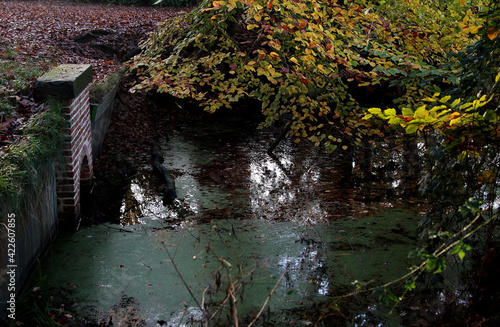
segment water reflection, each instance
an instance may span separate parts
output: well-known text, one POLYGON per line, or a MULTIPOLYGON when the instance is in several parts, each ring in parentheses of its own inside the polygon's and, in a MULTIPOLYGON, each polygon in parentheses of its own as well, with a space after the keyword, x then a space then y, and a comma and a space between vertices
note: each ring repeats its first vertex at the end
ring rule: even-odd
MULTIPOLYGON (((200 238, 210 236, 208 243, 213 251, 236 266, 259 263, 259 269, 241 301, 241 306, 253 313, 258 310, 281 274, 285 271, 284 279, 272 301, 272 314, 289 324, 317 303, 324 303, 331 296, 351 291, 353 280, 367 281, 373 278, 382 282, 398 277, 408 266, 407 251, 415 245, 416 237, 409 230, 419 218, 401 211, 387 211, 393 208, 406 207, 407 195, 413 191, 414 175, 420 168, 418 161, 406 163, 419 157, 417 147, 408 146, 400 151, 385 143, 381 149, 355 148, 330 155, 305 143, 296 144, 289 140, 283 141, 272 156, 267 155, 266 150, 273 136, 267 132, 256 132, 253 127, 234 133, 234 125, 211 121, 171 131, 162 145, 165 166, 175 178, 179 201, 177 206, 165 206, 162 200, 161 186, 149 167, 144 169, 128 184, 119 200, 120 223, 131 231, 131 242, 118 235, 107 235, 115 244, 92 239, 96 248, 106 253, 108 262, 99 262, 96 271, 112 272, 120 276, 107 283, 105 274, 93 276, 96 285, 110 285, 149 305, 144 314, 178 324, 184 315, 197 316, 192 304, 179 306, 182 286, 176 273, 164 263, 165 255, 151 254, 146 233, 134 233, 139 230, 168 232, 154 235, 172 245, 183 272, 199 296, 209 284, 213 284, 216 259, 210 259, 200 238), (122 247, 126 253, 114 256, 113 251, 122 247), (127 262, 141 262, 142 266, 130 266, 127 262), (169 320, 163 315, 168 303, 169 320), (110 261, 113 269, 103 269, 110 261), (385 211, 381 217, 373 215, 385 211)), ((372 321, 366 317, 366 306, 360 305, 358 321, 372 321)), ((184 289, 182 301, 190 300, 184 289)))
POLYGON ((131 181, 130 185, 123 198, 120 209, 120 223, 122 226, 139 224, 145 223, 141 218, 148 216, 158 219, 164 219, 175 218, 176 213, 163 205, 162 197, 160 192, 158 192, 159 186, 154 183, 154 179, 146 172, 143 173, 131 181))
POLYGON ((317 223, 327 218, 327 212, 321 206, 316 195, 316 187, 321 175, 321 169, 311 158, 297 155, 297 151, 291 147, 290 142, 284 142, 278 154, 266 155, 264 147, 258 148, 256 152, 250 154, 250 183, 249 188, 251 209, 254 217, 261 218, 287 220, 306 224, 317 223))
POLYGON ((381 208, 392 208, 400 206, 411 196, 416 194, 416 172, 420 172, 421 145, 412 139, 406 141, 401 151, 388 144, 381 144, 382 150, 356 147, 330 156, 318 148, 312 148, 306 143, 296 144, 288 140, 282 141, 275 154, 267 155, 266 150, 272 137, 269 133, 250 130, 236 138, 231 128, 223 124, 213 122, 195 127, 181 128, 170 133, 162 148, 165 159, 164 165, 174 174, 178 194, 186 211, 182 214, 174 207, 165 207, 161 202, 161 187, 148 170, 132 181, 120 205, 120 212, 123 224, 135 224, 142 215, 148 215, 171 222, 194 218, 210 219, 235 217, 293 221, 302 224, 314 224, 338 218, 364 216, 372 214, 381 208))

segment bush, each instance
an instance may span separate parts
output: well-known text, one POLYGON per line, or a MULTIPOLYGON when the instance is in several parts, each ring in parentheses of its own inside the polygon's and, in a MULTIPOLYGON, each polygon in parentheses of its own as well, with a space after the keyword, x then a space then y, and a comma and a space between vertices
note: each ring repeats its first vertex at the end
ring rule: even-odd
POLYGON ((172 21, 163 23, 144 45, 143 52, 133 60, 131 67, 138 77, 134 91, 165 93, 189 103, 197 103, 209 112, 238 105, 248 100, 260 103, 265 120, 260 127, 266 127, 292 116, 289 135, 297 140, 306 139, 317 145, 322 144, 331 152, 340 145, 342 149, 348 149, 347 143, 363 146, 363 139, 372 138, 373 132, 359 119, 362 106, 396 104, 400 107, 419 104, 422 98, 441 91, 440 84, 449 85, 449 77, 455 74, 455 70, 442 67, 448 62, 447 53, 462 48, 469 42, 467 31, 457 28, 457 19, 481 24, 467 6, 455 1, 442 8, 433 1, 412 0, 404 3, 393 1, 380 5, 359 0, 344 5, 337 1, 320 1, 292 0, 273 2, 258 0, 240 0, 218 1, 205 0, 193 11, 172 21), (412 17, 402 18, 407 13, 412 17))

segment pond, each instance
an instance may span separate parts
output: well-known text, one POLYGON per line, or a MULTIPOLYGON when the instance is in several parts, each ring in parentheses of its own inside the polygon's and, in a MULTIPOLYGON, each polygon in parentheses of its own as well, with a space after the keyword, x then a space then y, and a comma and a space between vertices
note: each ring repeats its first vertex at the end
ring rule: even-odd
MULTIPOLYGON (((261 326, 318 325, 397 326, 402 323, 402 311, 391 314, 367 293, 341 298, 355 289, 356 282, 377 286, 402 276, 413 263, 408 258, 408 252, 418 246, 417 225, 426 206, 415 199, 415 179, 405 157, 391 152, 388 146, 378 150, 350 149, 330 154, 308 144, 284 139, 272 155, 265 153, 275 134, 270 130, 256 130, 253 120, 245 118, 212 116, 170 130, 161 143, 165 166, 175 179, 178 199, 172 203, 164 201, 159 180, 149 167, 142 167, 112 205, 116 216, 92 225, 103 206, 102 201, 77 232, 60 235, 39 267, 47 281, 43 286, 54 297, 69 299, 74 317, 85 317, 89 320, 121 322, 121 326, 199 326, 204 317, 200 307, 204 307, 212 325, 228 326, 231 318, 237 316, 240 324, 261 326)), ((94 189, 94 197, 104 197, 109 188, 94 189)))

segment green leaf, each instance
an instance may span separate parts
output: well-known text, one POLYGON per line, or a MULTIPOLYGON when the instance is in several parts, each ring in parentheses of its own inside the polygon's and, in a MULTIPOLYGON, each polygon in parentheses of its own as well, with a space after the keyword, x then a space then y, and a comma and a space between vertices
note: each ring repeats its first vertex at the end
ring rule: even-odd
POLYGON ((443 104, 448 102, 451 98, 451 96, 447 95, 449 96, 446 96, 440 99, 439 102, 443 103, 443 104))
POLYGON ((392 125, 396 125, 401 123, 402 119, 396 116, 393 116, 393 117, 389 119, 388 123, 392 125))
POLYGON ((415 133, 418 129, 418 125, 416 124, 409 124, 406 128, 405 130, 407 134, 411 134, 415 133))
POLYGON ((450 251, 450 254, 457 254, 462 261, 465 256, 465 252, 466 250, 470 250, 471 247, 461 241, 450 251))
POLYGON ((415 289, 416 287, 416 279, 410 279, 412 280, 407 280, 405 284, 405 286, 404 286, 407 291, 411 291, 415 289))
POLYGON ((465 206, 469 209, 475 214, 479 211, 481 204, 482 206, 483 201, 476 198, 469 198, 465 204, 465 206))
POLYGON ((398 304, 399 300, 399 299, 389 288, 385 287, 377 287, 373 293, 372 295, 378 298, 379 302, 384 305, 390 305, 392 301, 398 304))
POLYGON ((412 110, 409 108, 403 108, 402 110, 402 114, 405 116, 413 117, 413 113, 414 114, 412 110))
POLYGON ((411 250, 408 255, 408 258, 414 258, 419 257, 423 250, 424 249, 420 249, 416 250, 411 250))
POLYGON ((444 259, 433 256, 431 256, 427 259, 426 266, 427 269, 435 274, 437 274, 443 271, 446 267, 446 263, 444 260, 444 259))
POLYGON ((396 114, 396 110, 391 108, 389 109, 384 110, 384 114, 387 116, 395 116, 396 114))
POLYGON ((377 115, 382 113, 381 109, 379 108, 369 108, 368 111, 372 114, 377 115))
POLYGON ((426 106, 424 105, 418 108, 417 109, 414 114, 414 118, 421 119, 426 119, 429 114, 430 113, 426 110, 426 106))
POLYGON ((326 149, 329 153, 333 152, 336 148, 337 149, 338 146, 336 145, 329 144, 327 146, 326 144, 326 149))
POLYGON ((452 108, 456 106, 460 103, 461 100, 458 98, 459 99, 455 99, 454 102, 449 106, 452 108))
POLYGON ((495 111, 489 110, 487 110, 483 115, 485 121, 490 122, 496 121, 499 118, 495 111))

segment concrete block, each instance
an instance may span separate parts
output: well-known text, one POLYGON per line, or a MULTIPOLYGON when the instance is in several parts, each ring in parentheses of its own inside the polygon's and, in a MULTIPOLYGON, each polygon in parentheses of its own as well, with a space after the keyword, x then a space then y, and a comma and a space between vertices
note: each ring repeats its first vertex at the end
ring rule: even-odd
POLYGON ((55 68, 38 78, 35 84, 35 98, 42 100, 50 96, 53 96, 59 99, 72 99, 77 97, 92 81, 92 66, 89 64, 67 64, 65 65, 61 65, 55 68))

